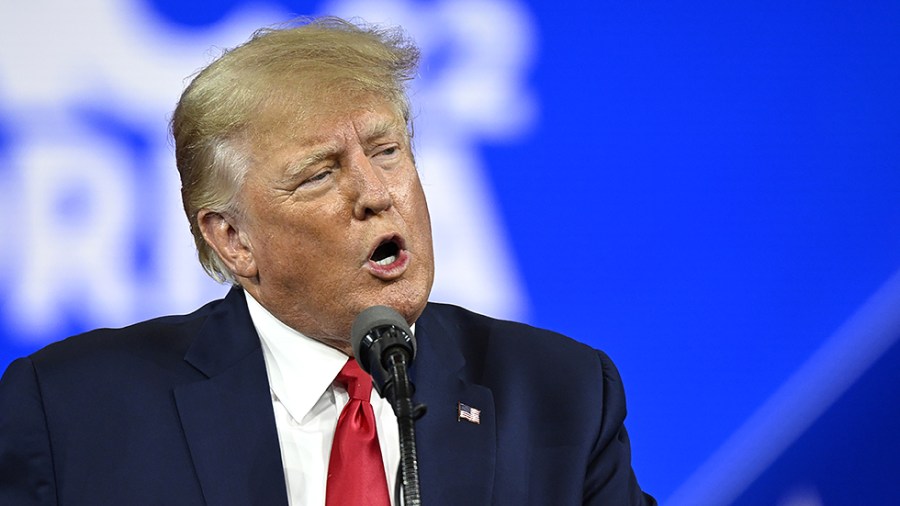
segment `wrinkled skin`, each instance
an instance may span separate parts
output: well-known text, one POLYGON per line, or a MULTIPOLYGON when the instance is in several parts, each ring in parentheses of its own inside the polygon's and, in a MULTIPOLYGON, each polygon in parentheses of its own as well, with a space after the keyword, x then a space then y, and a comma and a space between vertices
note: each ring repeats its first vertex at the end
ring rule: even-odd
POLYGON ((252 140, 253 163, 238 197, 242 212, 232 216, 203 210, 198 214, 204 236, 246 290, 276 317, 296 330, 352 355, 349 340, 350 328, 356 315, 369 306, 380 304, 394 308, 411 324, 423 311, 433 282, 434 268, 430 220, 425 197, 412 156, 409 138, 404 122, 387 102, 375 99, 359 104, 338 107, 279 122, 252 140), (402 247, 380 265, 370 258, 378 245, 390 239, 402 247))

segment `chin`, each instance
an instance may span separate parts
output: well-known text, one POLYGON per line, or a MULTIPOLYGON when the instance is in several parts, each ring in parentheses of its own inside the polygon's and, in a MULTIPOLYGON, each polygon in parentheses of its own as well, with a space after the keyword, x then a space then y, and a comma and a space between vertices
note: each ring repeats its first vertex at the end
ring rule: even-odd
POLYGON ((401 289, 399 294, 398 292, 388 294, 375 304, 391 307, 403 316, 409 324, 414 323, 424 310, 427 303, 429 290, 425 288, 414 288, 407 286, 401 289))

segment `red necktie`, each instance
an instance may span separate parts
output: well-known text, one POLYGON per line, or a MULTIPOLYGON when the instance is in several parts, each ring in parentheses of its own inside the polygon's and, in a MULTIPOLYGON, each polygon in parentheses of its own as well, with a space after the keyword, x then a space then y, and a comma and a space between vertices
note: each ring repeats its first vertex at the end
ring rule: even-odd
POLYGON ((355 359, 351 357, 337 376, 336 382, 346 385, 350 400, 341 413, 338 420, 330 457, 326 493, 326 506, 390 506, 390 502, 385 471, 377 435, 374 412, 370 400, 372 385, 371 377, 360 368, 355 359))

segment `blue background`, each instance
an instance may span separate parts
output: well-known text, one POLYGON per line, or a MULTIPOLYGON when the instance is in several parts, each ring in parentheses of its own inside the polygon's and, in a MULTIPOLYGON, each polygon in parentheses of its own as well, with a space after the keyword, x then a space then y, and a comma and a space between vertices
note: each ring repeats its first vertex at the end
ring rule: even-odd
MULTIPOLYGON (((748 482, 726 498, 712 492, 727 487, 698 469, 854 315, 900 266, 900 2, 718 2, 606 1, 565 3, 535 0, 525 6, 537 26, 537 58, 525 79, 540 101, 540 115, 533 129, 513 141, 479 141, 487 180, 529 301, 528 322, 562 332, 605 350, 618 364, 626 385, 635 470, 644 489, 673 504, 787 504, 802 491, 824 504, 875 504, 900 496, 900 409, 900 350, 892 324, 876 319, 869 324, 894 336, 860 378, 837 373, 800 391, 798 405, 833 383, 846 386, 797 438, 791 438, 757 474, 741 467, 740 462, 754 460, 752 453, 731 455, 748 482), (672 495, 689 482, 693 495, 672 495)), ((246 2, 182 2, 156 0, 142 6, 184 31, 216 24, 246 2)), ((41 344, 17 340, 0 319, 0 367, 41 344)), ((128 138, 128 127, 87 108, 96 125, 128 138)), ((315 2, 268 2, 297 14, 321 12, 315 2)), ((73 319, 57 338, 104 323, 73 319)), ((0 116, 0 155, 12 142, 11 129, 0 116)), ((130 141, 135 157, 142 155, 139 134, 130 141)), ((840 360, 821 367, 842 371, 840 360)), ((867 333, 854 336, 863 347, 867 333)), ((789 420, 792 411, 776 413, 789 420)))

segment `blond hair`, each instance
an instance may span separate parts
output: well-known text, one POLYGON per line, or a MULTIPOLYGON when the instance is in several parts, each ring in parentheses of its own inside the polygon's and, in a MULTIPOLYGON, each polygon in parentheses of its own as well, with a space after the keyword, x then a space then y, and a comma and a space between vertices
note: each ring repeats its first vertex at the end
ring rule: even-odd
POLYGON ((171 129, 175 144, 176 163, 181 177, 183 204, 197 248, 200 262, 209 275, 218 281, 236 283, 234 276, 204 239, 198 223, 198 212, 204 209, 220 213, 240 214, 240 207, 237 196, 253 159, 248 144, 251 129, 259 129, 260 116, 264 110, 302 108, 301 102, 318 104, 330 97, 370 95, 387 99, 411 130, 409 104, 404 85, 413 77, 419 58, 418 48, 398 29, 382 29, 331 17, 294 22, 288 27, 266 28, 256 31, 249 41, 224 53, 212 63, 197 74, 183 93, 172 118, 171 129))

